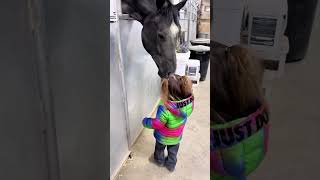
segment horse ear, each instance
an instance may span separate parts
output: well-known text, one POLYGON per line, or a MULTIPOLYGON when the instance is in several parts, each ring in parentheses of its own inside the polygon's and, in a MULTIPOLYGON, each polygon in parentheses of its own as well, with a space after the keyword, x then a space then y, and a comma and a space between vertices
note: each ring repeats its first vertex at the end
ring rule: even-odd
POLYGON ((184 0, 175 5, 175 7, 178 11, 179 10, 183 7, 184 7, 187 1, 188 0, 184 0))
POLYGON ((170 1, 166 0, 156 0, 157 9, 165 8, 169 6, 171 3, 170 1))

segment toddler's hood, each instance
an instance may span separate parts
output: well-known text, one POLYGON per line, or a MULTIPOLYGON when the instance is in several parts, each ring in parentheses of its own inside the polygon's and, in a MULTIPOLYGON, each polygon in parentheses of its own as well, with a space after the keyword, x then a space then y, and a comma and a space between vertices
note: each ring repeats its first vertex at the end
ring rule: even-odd
POLYGON ((192 94, 191 96, 185 99, 177 101, 168 101, 166 102, 167 108, 170 112, 176 116, 185 118, 190 115, 193 110, 194 106, 194 97, 192 94))

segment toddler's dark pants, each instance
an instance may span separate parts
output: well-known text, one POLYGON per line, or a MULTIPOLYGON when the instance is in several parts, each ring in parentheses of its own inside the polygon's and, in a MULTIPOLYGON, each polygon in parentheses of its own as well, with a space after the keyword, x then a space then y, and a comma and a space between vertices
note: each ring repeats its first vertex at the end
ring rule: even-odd
POLYGON ((155 147, 154 158, 159 164, 163 164, 167 167, 171 169, 174 169, 176 165, 177 161, 177 155, 179 148, 179 144, 173 145, 164 145, 158 142, 156 142, 155 147), (167 146, 168 155, 165 159, 164 152, 164 151, 167 146))

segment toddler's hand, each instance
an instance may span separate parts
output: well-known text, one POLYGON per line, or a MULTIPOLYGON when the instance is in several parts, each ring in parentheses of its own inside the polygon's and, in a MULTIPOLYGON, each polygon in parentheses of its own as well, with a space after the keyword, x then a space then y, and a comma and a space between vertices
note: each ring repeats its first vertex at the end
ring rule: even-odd
POLYGON ((143 126, 147 128, 151 128, 151 119, 149 118, 144 118, 142 121, 143 126))
POLYGON ((147 121, 147 118, 144 118, 142 121, 142 125, 145 126, 147 121))

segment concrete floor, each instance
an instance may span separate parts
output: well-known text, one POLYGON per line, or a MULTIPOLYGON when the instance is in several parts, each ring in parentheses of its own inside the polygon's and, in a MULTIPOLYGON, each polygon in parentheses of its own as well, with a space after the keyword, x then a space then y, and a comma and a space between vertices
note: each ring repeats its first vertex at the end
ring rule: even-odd
POLYGON ((210 144, 209 121, 210 111, 209 113, 210 99, 210 72, 208 72, 206 81, 201 82, 199 86, 194 88, 195 102, 195 110, 189 118, 186 126, 184 132, 178 155, 178 160, 175 172, 171 173, 164 167, 159 167, 149 162, 149 158, 153 155, 155 140, 153 137, 153 131, 145 128, 142 133, 132 148, 132 158, 127 160, 117 176, 116 180, 204 180, 209 179, 210 158, 209 145, 210 144))
POLYGON ((320 81, 320 24, 318 19, 315 24, 314 30, 311 39, 308 53, 306 58, 302 62, 287 64, 284 76, 280 79, 276 80, 273 85, 272 94, 271 98, 269 102, 271 106, 271 130, 270 147, 269 152, 264 162, 259 168, 248 180, 308 180, 319 179, 320 145, 320 81))

